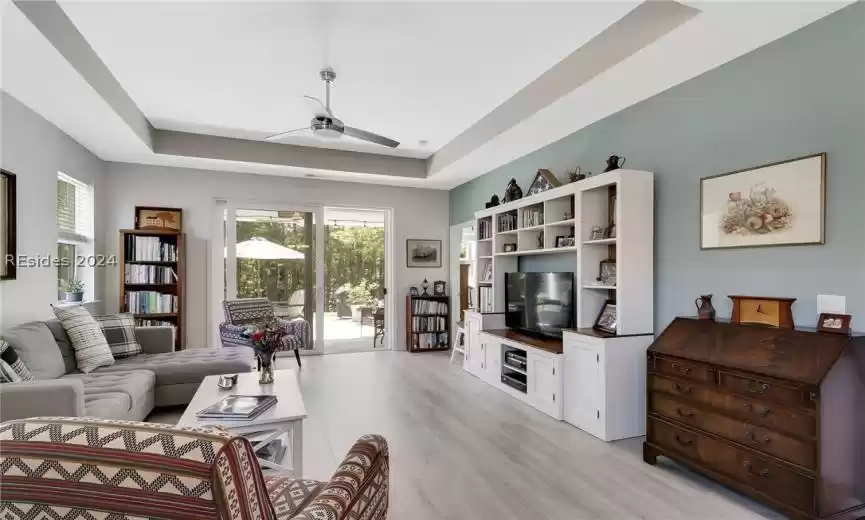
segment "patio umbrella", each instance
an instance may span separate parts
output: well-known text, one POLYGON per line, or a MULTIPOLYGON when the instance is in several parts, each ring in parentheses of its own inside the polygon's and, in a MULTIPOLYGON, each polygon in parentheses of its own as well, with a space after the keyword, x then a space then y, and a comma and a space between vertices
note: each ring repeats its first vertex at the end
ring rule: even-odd
MULTIPOLYGON (((249 239, 236 244, 236 257, 240 258, 260 260, 283 260, 304 259, 306 255, 295 250, 270 241, 262 237, 253 237, 249 239)), ((277 271, 277 276, 279 275, 279 271, 277 271)))

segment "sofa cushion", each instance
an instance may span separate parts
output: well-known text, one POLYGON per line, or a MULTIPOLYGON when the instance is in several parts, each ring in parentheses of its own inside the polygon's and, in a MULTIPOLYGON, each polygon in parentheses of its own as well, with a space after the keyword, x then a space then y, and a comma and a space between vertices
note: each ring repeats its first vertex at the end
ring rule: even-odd
POLYGON ((142 348, 137 340, 135 330, 135 321, 132 313, 125 313, 123 314, 117 314, 94 316, 94 319, 98 322, 107 341, 112 354, 115 359, 119 359, 137 355, 142 352, 142 348))
POLYGON ((326 483, 314 480, 276 476, 265 478, 265 482, 271 502, 273 505, 277 520, 287 520, 291 518, 317 496, 326 483))
POLYGON ((78 369, 85 373, 89 373, 101 366, 108 366, 114 364, 114 359, 107 341, 100 326, 87 309, 81 306, 69 308, 52 307, 55 315, 62 323, 70 339, 75 352, 76 360, 78 369))
POLYGON ((65 373, 70 373, 77 370, 77 365, 74 350, 70 339, 63 326, 62 322, 56 319, 45 320, 45 323, 53 335, 59 349, 64 362, 65 369, 65 373))
POLYGON ((145 354, 123 359, 118 359, 113 366, 98 369, 98 373, 135 369, 149 370, 155 373, 157 386, 178 384, 199 383, 208 375, 215 375, 236 373, 249 371, 253 361, 252 349, 243 348, 194 349, 168 353, 152 354, 145 354))
POLYGON ((4 331, 3 336, 35 379, 39 380, 54 379, 62 376, 65 372, 65 365, 61 354, 52 334, 44 322, 29 322, 4 331))
POLYGON ((0 373, 0 382, 15 382, 34 379, 32 375, 15 351, 5 340, 0 339, 0 373))
POLYGON ((136 404, 146 399, 148 395, 154 393, 155 377, 152 372, 144 370, 118 370, 110 373, 95 372, 90 374, 76 373, 65 375, 60 379, 73 378, 81 380, 84 384, 85 416, 113 419, 125 419, 136 404))

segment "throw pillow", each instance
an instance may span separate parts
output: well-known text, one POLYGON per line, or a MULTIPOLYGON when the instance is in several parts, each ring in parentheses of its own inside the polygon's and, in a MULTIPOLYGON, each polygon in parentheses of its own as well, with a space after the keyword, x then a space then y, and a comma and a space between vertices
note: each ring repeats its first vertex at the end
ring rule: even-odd
POLYGON ((70 308, 60 308, 52 307, 55 315, 62 323, 69 337, 75 352, 76 360, 79 370, 85 373, 89 373, 101 366, 109 366, 114 364, 114 358, 105 336, 99 324, 84 307, 79 306, 70 308))
POLYGON ((0 339, 0 362, 2 362, 0 369, 4 373, 0 376, 3 380, 1 382, 14 382, 24 380, 32 380, 34 379, 31 373, 15 351, 5 340, 0 339), (15 376, 7 375, 7 366, 9 371, 15 376))
POLYGON ((23 323, 3 331, 2 337, 11 347, 36 380, 42 380, 55 379, 63 376, 66 372, 62 355, 52 334, 44 321, 23 323))
POLYGON ((98 322, 107 341, 112 354, 115 359, 130 357, 140 354, 142 352, 142 348, 138 342, 135 333, 135 324, 133 314, 129 313, 111 315, 95 316, 94 319, 98 322))
POLYGON ((20 382, 21 380, 20 376, 15 372, 13 368, 0 358, 0 384, 5 383, 9 383, 20 382))

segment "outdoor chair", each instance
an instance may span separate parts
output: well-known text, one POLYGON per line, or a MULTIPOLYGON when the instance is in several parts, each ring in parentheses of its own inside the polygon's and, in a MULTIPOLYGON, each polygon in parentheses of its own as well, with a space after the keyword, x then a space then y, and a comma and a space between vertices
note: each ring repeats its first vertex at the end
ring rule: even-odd
POLYGON ((271 302, 266 298, 250 298, 246 299, 227 300, 223 302, 226 321, 218 326, 223 347, 251 347, 251 341, 242 335, 247 326, 273 321, 277 321, 286 333, 282 341, 283 347, 279 351, 294 351, 298 366, 301 366, 299 349, 312 349, 311 337, 312 338, 310 323, 301 318, 287 320, 276 317, 271 302))

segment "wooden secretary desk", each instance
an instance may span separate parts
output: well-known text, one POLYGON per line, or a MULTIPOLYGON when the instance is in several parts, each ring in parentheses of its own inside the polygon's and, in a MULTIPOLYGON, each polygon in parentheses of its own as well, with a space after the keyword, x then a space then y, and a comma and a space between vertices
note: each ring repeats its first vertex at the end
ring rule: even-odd
POLYGON ((795 519, 829 518, 846 520, 865 516, 865 422, 865 336, 828 334, 799 329, 787 329, 676 318, 647 350, 647 437, 643 448, 644 460, 652 465, 661 454, 779 509, 795 519))

